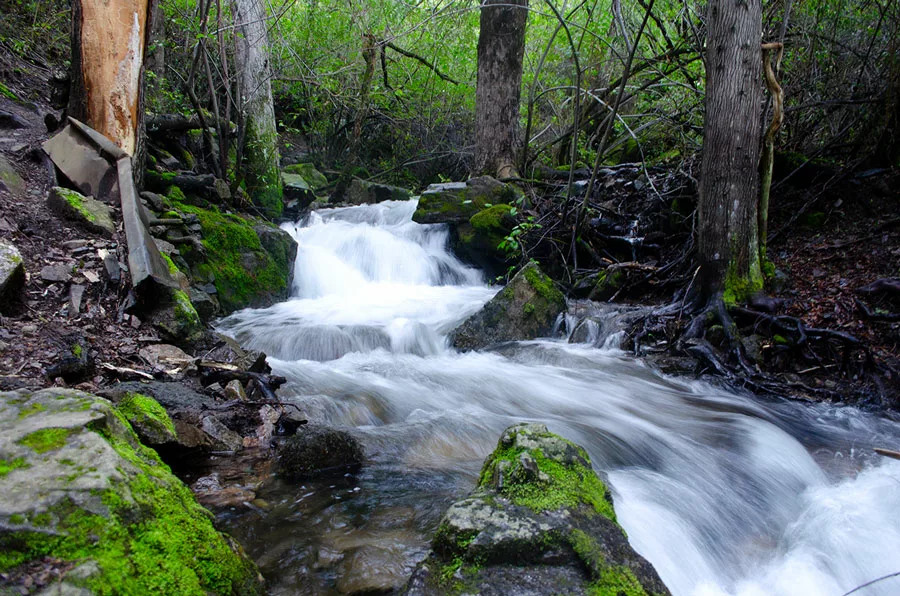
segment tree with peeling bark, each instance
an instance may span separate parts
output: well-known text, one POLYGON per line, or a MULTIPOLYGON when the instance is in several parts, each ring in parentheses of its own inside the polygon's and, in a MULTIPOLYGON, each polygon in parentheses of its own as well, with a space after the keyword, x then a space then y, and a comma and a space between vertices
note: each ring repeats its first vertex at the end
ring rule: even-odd
POLYGON ((516 165, 517 133, 525 40, 525 33, 528 11, 528 0, 484 0, 481 6, 477 66, 475 140, 475 173, 505 178, 517 176, 516 165))
POLYGON ((728 304, 743 300, 763 288, 759 248, 757 208, 758 204, 760 147, 759 112, 762 100, 761 16, 761 0, 710 0, 707 9, 707 79, 706 110, 698 214, 699 230, 698 234, 701 286, 706 298, 722 296, 728 304))
POLYGON ((242 172, 248 194, 255 205, 268 217, 279 217, 283 209, 282 183, 280 175, 276 125, 273 103, 266 14, 261 0, 233 0, 233 9, 236 26, 235 45, 235 60, 238 76, 239 117, 241 124, 241 154, 242 172))
POLYGON ((105 136, 129 155, 136 156, 140 151, 140 130, 142 119, 141 84, 150 4, 148 0, 116 0, 114 10, 109 3, 96 0, 75 0, 72 4, 72 47, 71 86, 67 111, 69 115, 85 123, 105 136))

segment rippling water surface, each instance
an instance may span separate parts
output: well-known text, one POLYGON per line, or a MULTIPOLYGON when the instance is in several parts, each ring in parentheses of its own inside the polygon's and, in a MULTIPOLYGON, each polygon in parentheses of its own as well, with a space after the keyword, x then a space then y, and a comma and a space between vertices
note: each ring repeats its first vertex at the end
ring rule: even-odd
MULTIPOLYGON (((292 300, 264 309, 242 311, 221 322, 221 328, 249 347, 267 352, 274 369, 289 380, 280 393, 301 406, 311 421, 351 427, 366 447, 369 463, 359 475, 321 483, 289 484, 273 478, 257 492, 269 508, 225 512, 223 521, 257 558, 275 594, 338 593, 401 584, 427 550, 427 542, 446 506, 473 488, 481 463, 507 425, 524 420, 545 422, 550 429, 584 445, 613 488, 616 512, 634 547, 651 561, 674 594, 840 595, 865 582, 900 569, 900 462, 874 456, 872 446, 898 448, 900 425, 853 408, 771 401, 729 393, 699 382, 662 376, 615 348, 617 311, 581 305, 576 309, 591 316, 585 343, 568 343, 564 337, 499 346, 487 352, 460 354, 447 346, 447 334, 500 289, 486 285, 479 272, 462 264, 448 250, 446 229, 412 223, 415 201, 319 211, 301 224, 286 227, 299 243, 292 300)), ((900 579, 892 579, 858 592, 865 595, 900 594, 900 579)))

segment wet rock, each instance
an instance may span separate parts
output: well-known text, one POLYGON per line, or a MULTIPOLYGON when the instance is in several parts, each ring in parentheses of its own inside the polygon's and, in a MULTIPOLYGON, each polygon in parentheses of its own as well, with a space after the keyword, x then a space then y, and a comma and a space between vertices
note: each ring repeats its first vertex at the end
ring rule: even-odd
POLYGON ((507 252, 499 248, 501 243, 516 225, 515 219, 511 214, 512 207, 507 204, 498 204, 478 212, 470 218, 468 222, 459 225, 457 229, 458 242, 456 248, 456 252, 463 260, 473 263, 492 274, 498 274, 505 270, 507 258, 507 252))
POLYGON ((368 545, 356 549, 342 559, 338 567, 336 587, 341 594, 389 594, 402 587, 409 576, 409 572, 404 563, 405 558, 398 548, 387 545, 382 546, 368 545))
POLYGON ((48 283, 67 282, 71 280, 71 267, 64 264, 57 264, 43 267, 40 273, 40 276, 42 280, 48 283))
POLYGON ((6 313, 17 300, 25 281, 25 272, 23 260, 17 248, 12 244, 0 239, 0 313, 6 313))
POLYGON ((511 280, 508 285, 493 298, 479 311, 462 323, 451 335, 451 344, 462 351, 480 349, 500 342, 524 340, 545 336, 551 332, 556 318, 566 307, 565 297, 535 263, 530 263, 511 280))
POLYGON ((247 401, 247 395, 243 385, 239 380, 235 379, 229 382, 228 382, 224 390, 224 394, 227 401, 236 400, 247 401))
POLYGON ((231 430, 216 417, 212 415, 207 415, 202 418, 200 428, 217 443, 219 449, 230 451, 239 451, 243 446, 243 438, 237 433, 231 430))
POLYGON ((328 180, 322 173, 317 170, 313 164, 309 163, 299 163, 290 165, 284 167, 282 171, 287 174, 300 176, 305 181, 309 188, 316 190, 321 189, 328 185, 328 180))
POLYGON ((521 195, 521 191, 510 185, 500 182, 492 177, 484 176, 463 182, 432 184, 421 194, 417 209, 413 216, 413 221, 420 223, 443 223, 462 224, 467 223, 472 216, 492 205, 512 203, 521 195))
POLYGON ((282 172, 283 196, 286 203, 297 202, 297 208, 302 209, 308 207, 316 198, 314 191, 310 184, 300 175, 282 172))
POLYGON ((266 362, 266 355, 261 352, 244 350, 233 338, 214 332, 214 335, 220 341, 212 350, 207 353, 205 359, 233 365, 242 371, 248 372, 269 373, 271 369, 266 362))
POLYGON ((0 189, 8 192, 14 196, 19 197, 23 196, 25 192, 25 182, 9 162, 0 154, 0 189))
POLYGON ((169 297, 167 301, 162 302, 149 314, 148 319, 164 340, 179 345, 189 345, 201 339, 205 332, 205 328, 188 294, 183 290, 168 289, 169 297))
POLYGON ((189 297, 194 307, 202 322, 208 322, 214 318, 219 309, 219 305, 215 298, 205 291, 192 285, 188 290, 189 297))
POLYGON ((364 460, 364 452, 360 443, 348 432, 324 426, 314 425, 301 426, 295 435, 283 441, 278 447, 277 453, 279 473, 286 478, 294 480, 331 475, 340 475, 359 468, 364 460))
POLYGON ((504 431, 496 450, 485 462, 477 489, 469 496, 453 504, 445 514, 432 541, 432 552, 416 570, 406 587, 405 594, 420 595, 456 593, 509 594, 670 594, 652 565, 632 549, 624 532, 617 522, 608 489, 592 469, 588 455, 582 448, 550 432, 541 424, 518 424, 504 431))
MULTIPOLYGON (((234 541, 214 529, 209 514, 152 450, 142 445, 125 419, 107 400, 77 391, 53 388, 33 393, 22 392, 0 393, 0 450, 3 454, 3 472, 0 476, 0 542, 3 552, 0 573, 46 557, 69 563, 55 582, 54 593, 158 593, 161 586, 178 586, 176 592, 202 594, 262 594, 259 572, 234 541), (188 556, 184 553, 202 553, 202 556, 188 556)), ((26 586, 10 586, 18 592, 26 586)))
POLYGON ((294 267, 298 246, 296 242, 290 234, 279 228, 267 225, 257 225, 254 229, 262 247, 274 262, 276 268, 286 276, 286 290, 278 296, 287 298, 293 281, 294 267))
POLYGON ((412 197, 412 193, 405 189, 388 185, 370 182, 354 178, 351 182, 345 194, 345 202, 355 205, 371 203, 378 203, 389 200, 402 201, 408 200, 412 197))
POLYGON ((60 217, 73 222, 83 229, 111 238, 115 233, 115 226, 110 208, 105 204, 92 198, 82 195, 76 191, 59 187, 53 187, 49 191, 47 199, 47 206, 60 217))

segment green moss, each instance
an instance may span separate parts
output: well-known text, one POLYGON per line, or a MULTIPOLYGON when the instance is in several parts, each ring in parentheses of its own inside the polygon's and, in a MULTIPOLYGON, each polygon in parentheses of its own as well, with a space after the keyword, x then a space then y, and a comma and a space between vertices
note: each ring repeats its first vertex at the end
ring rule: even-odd
POLYGON ((745 302, 753 295, 763 290, 763 280, 761 271, 757 268, 751 267, 751 275, 744 277, 736 274, 734 267, 730 267, 726 277, 722 299, 727 307, 731 307, 745 302), (756 275, 752 272, 756 268, 756 275))
POLYGON ((81 345, 77 343, 75 344, 74 344, 71 350, 72 354, 77 358, 81 358, 81 357, 83 353, 83 349, 81 345))
POLYGON ((21 409, 18 415, 18 419, 23 419, 34 414, 44 411, 48 408, 38 401, 26 407, 21 409))
POLYGON ((203 244, 207 252, 205 267, 201 272, 199 267, 195 278, 213 278, 221 305, 227 312, 242 308, 254 303, 262 295, 282 295, 287 289, 288 277, 292 264, 287 262, 287 255, 281 255, 281 261, 277 261, 262 247, 259 237, 253 228, 253 221, 229 214, 223 214, 215 209, 205 209, 188 205, 179 205, 180 210, 198 215, 203 232, 203 244), (251 253, 259 266, 246 269, 242 255, 251 253))
POLYGON ((173 423, 166 411, 157 401, 150 397, 137 393, 129 393, 118 403, 117 408, 129 422, 142 421, 151 421, 163 427, 174 436, 177 434, 173 423))
POLYGON ((490 233, 498 229, 506 229, 503 223, 504 217, 508 216, 513 207, 507 204, 498 204, 482 210, 471 217, 469 221, 476 230, 487 233, 490 233))
POLYGON ((776 345, 788 345, 790 344, 789 340, 785 337, 781 335, 775 334, 772 338, 776 345))
POLYGON ((601 571, 600 577, 589 585, 589 596, 646 596, 647 593, 629 568, 624 566, 608 566, 601 571))
MULTIPOLYGON (((482 470, 479 486, 484 487, 491 482, 495 467, 499 461, 509 461, 509 467, 505 473, 505 483, 500 493, 518 505, 524 506, 538 512, 563 508, 574 508, 583 503, 588 505, 597 513, 616 522, 615 512, 607 496, 607 488, 590 467, 590 461, 586 453, 580 451, 588 466, 578 464, 564 465, 557 461, 546 458, 540 450, 536 449, 528 451, 531 456, 546 479, 522 481, 517 478, 516 468, 520 466, 519 457, 525 450, 511 447, 496 450, 488 460, 482 470)), ((571 442, 565 441, 574 447, 580 449, 571 442)))
POLYGON ((18 96, 8 87, 4 83, 0 82, 0 94, 9 99, 17 102, 20 101, 18 96))
POLYGON ((0 459, 0 479, 6 476, 15 469, 24 469, 31 466, 25 462, 24 458, 19 457, 12 460, 0 459))
POLYGON ((161 252, 161 256, 166 263, 170 274, 174 277, 179 271, 178 267, 175 264, 169 255, 161 252))
POLYGON ((175 186, 171 186, 168 190, 166 197, 175 203, 184 203, 187 199, 183 191, 179 187, 175 186))
POLYGON ((277 134, 273 125, 263 119, 248 118, 244 141, 245 145, 244 178, 247 192, 255 205, 261 208, 266 215, 273 218, 279 217, 283 211, 283 193, 281 175, 278 165, 277 134))
POLYGON ((60 187, 55 188, 55 192, 59 194, 67 204, 80 214, 84 219, 92 223, 96 223, 97 219, 96 215, 86 208, 83 203, 84 197, 78 192, 60 187))
POLYGON ((210 514, 197 503, 187 487, 176 479, 153 451, 141 445, 131 429, 118 412, 111 410, 104 425, 95 423, 89 428, 104 437, 118 454, 137 468, 137 473, 122 474, 126 479, 111 488, 95 493, 109 510, 109 516, 95 515, 66 500, 53 508, 41 521, 54 528, 50 533, 22 531, 0 535, 0 572, 37 558, 49 556, 65 561, 94 561, 101 571, 85 579, 66 578, 100 595, 125 594, 183 594, 201 596, 209 594, 258 594, 257 573, 252 563, 235 553, 210 523, 210 514))
POLYGON ((164 219, 179 219, 182 217, 181 216, 178 212, 170 210, 164 213, 162 217, 164 219))
POLYGON ((176 319, 178 322, 186 327, 201 327, 200 318, 189 297, 183 290, 177 290, 172 293, 175 302, 174 311, 176 319))
POLYGON ((549 303, 565 304, 565 296, 555 286, 550 278, 535 266, 527 266, 524 271, 525 278, 531 287, 542 297, 549 303))
POLYGON ((78 432, 72 429, 60 428, 46 428, 30 433, 16 442, 30 448, 39 454, 58 449, 64 445, 67 439, 73 432, 78 432))

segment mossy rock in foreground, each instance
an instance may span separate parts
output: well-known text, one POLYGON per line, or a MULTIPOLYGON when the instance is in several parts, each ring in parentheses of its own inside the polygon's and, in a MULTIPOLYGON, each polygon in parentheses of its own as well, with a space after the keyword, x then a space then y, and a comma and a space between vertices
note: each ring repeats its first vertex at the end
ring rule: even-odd
POLYGON ((123 415, 107 400, 74 390, 51 388, 32 393, 23 392, 0 393, 0 570, 2 587, 18 588, 17 581, 29 576, 21 571, 47 564, 64 571, 60 579, 53 578, 61 593, 222 595, 263 593, 259 572, 233 540, 213 529, 211 514, 197 503, 189 489, 175 477, 153 450, 141 444, 123 415))
POLYGON ((651 564, 632 549, 623 530, 617 523, 609 490, 592 469, 589 457, 583 448, 551 432, 542 424, 518 424, 505 430, 495 451, 486 459, 477 488, 470 496, 453 504, 444 516, 433 539, 431 555, 420 564, 407 585, 405 594, 412 595, 479 593, 613 595, 665 595, 670 594, 651 564))
POLYGON ((551 279, 542 272, 536 263, 529 263, 493 298, 480 310, 463 322, 451 335, 451 345, 461 350, 475 350, 503 342, 533 339, 548 335, 551 331, 558 315, 566 309, 565 297, 554 285, 551 279))

